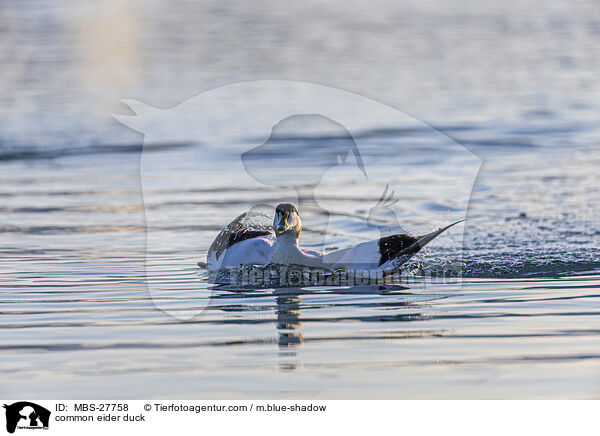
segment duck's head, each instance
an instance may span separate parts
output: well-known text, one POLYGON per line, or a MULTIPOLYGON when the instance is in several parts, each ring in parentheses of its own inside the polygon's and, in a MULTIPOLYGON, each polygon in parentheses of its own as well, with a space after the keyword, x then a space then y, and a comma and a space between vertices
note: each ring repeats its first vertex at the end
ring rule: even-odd
POLYGON ((273 224, 273 228, 277 237, 279 237, 285 234, 291 234, 298 238, 302 228, 302 224, 297 209, 293 204, 287 203, 282 203, 277 206, 275 212, 273 224))

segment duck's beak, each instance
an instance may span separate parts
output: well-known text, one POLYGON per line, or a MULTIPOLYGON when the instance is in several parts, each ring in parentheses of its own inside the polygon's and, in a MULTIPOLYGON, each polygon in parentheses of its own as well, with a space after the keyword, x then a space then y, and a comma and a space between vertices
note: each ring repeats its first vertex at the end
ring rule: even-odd
POLYGON ((288 224, 288 213, 283 213, 285 214, 277 214, 275 217, 274 223, 274 227, 276 234, 281 234, 285 232, 290 228, 288 224))

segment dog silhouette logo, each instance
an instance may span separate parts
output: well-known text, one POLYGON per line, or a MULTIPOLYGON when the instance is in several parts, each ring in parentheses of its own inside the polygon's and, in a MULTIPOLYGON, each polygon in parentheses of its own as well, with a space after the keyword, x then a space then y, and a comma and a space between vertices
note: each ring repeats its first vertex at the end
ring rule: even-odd
POLYGON ((6 428, 9 433, 14 433, 16 429, 48 429, 50 416, 51 412, 45 408, 32 402, 21 401, 8 405, 4 405, 6 416, 6 428))

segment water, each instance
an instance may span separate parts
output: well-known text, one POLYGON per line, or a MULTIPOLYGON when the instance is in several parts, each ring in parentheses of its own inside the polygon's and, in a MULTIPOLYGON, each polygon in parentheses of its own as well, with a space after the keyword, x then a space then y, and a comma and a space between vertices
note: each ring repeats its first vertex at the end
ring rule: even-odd
MULTIPOLYGON (((2 259, 0 281, 0 394, 13 398, 593 398, 600 396, 600 263, 598 209, 600 119, 597 47, 600 37, 597 5, 593 2, 478 3, 466 1, 444 6, 431 2, 343 7, 316 5, 288 10, 267 1, 251 10, 242 5, 191 5, 175 9, 155 0, 141 13, 134 4, 82 7, 66 2, 22 2, 4 6, 0 55, 6 68, 0 82, 4 103, 0 118, 0 255, 2 259), (314 196, 330 213, 328 221, 313 203, 302 209, 304 246, 317 247, 327 233, 330 246, 345 246, 373 237, 374 228, 364 225, 387 180, 394 184, 398 225, 410 232, 428 231, 463 214, 465 195, 469 206, 465 225, 436 239, 414 262, 422 268, 408 280, 382 286, 258 289, 214 286, 197 265, 222 227, 250 206, 285 201, 296 192, 251 181, 239 156, 265 140, 244 127, 235 139, 184 141, 167 128, 162 146, 142 151, 142 137, 112 119, 110 113, 127 113, 118 100, 131 96, 164 108, 218 85, 268 77, 316 82, 375 98, 425 122, 425 128, 385 127, 361 113, 360 142, 372 184, 358 183, 350 165, 326 174, 314 196), (459 267, 463 278, 431 279, 450 265, 459 267), (445 138, 451 138, 470 152, 447 152, 445 138), (105 22, 117 23, 112 34, 102 38, 105 22), (389 157, 401 146, 407 161, 389 157), (146 254, 152 267, 146 277, 146 254), (161 285, 157 294, 147 282, 161 285)), ((293 175, 315 169, 292 155, 284 170, 293 175)), ((309 132, 297 131, 296 140, 310 142, 309 132)), ((394 224, 393 216, 384 214, 381 223, 394 224)), ((251 103, 256 95, 232 96, 251 103)))

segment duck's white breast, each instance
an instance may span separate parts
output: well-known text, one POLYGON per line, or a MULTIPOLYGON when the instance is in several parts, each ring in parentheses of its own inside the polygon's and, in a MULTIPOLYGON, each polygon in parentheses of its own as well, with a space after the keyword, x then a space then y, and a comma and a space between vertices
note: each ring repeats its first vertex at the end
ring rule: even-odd
POLYGON ((274 236, 270 235, 266 236, 261 236, 241 241, 227 248, 218 258, 210 253, 207 260, 207 265, 209 270, 218 270, 222 268, 226 268, 237 267, 241 265, 263 265, 269 262, 273 251, 274 236))

